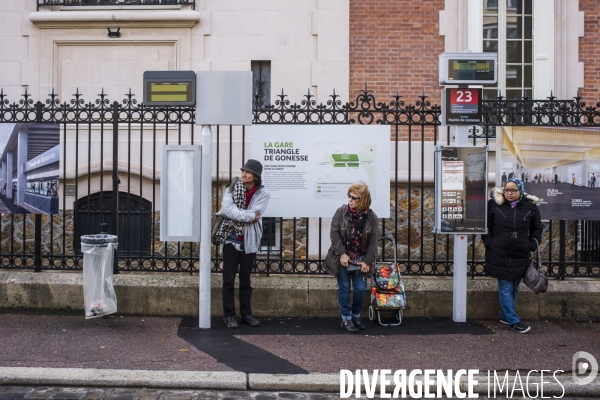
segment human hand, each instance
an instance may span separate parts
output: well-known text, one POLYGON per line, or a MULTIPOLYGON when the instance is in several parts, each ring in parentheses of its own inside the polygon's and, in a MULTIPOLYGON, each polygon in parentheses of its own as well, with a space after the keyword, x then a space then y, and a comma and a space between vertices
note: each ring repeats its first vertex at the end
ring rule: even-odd
POLYGON ((364 273, 368 273, 370 270, 370 266, 364 262, 361 262, 360 264, 361 268, 361 272, 364 273))
POLYGON ((255 211, 255 216, 254 223, 258 222, 261 216, 261 212, 257 211, 256 213, 255 211))
POLYGON ((340 264, 345 267, 348 267, 349 260, 349 256, 345 253, 340 256, 340 264))

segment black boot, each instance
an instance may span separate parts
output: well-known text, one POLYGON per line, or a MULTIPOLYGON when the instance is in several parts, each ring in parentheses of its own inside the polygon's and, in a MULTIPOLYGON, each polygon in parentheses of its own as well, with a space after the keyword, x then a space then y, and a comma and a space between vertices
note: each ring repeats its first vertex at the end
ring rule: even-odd
POLYGON ((352 321, 353 320, 350 320, 342 319, 341 323, 341 327, 348 332, 355 333, 359 332, 359 329, 355 327, 352 321))
POLYGON ((366 329, 366 326, 361 322, 361 318, 359 317, 352 317, 352 322, 357 329, 362 330, 366 329))

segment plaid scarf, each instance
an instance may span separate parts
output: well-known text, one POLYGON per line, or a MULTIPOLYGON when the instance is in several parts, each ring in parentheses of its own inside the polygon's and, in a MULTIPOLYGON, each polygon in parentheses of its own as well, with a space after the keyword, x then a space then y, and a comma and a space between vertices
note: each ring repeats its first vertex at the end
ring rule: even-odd
POLYGON ((363 227, 366 221, 367 210, 361 212, 359 211, 348 208, 349 226, 349 234, 345 244, 346 252, 350 259, 350 263, 356 264, 360 263, 364 257, 364 254, 360 254, 360 247, 363 227))
MULTIPOLYGON (((216 234, 217 240, 221 243, 225 243, 226 239, 234 233, 238 236, 244 235, 244 222, 236 221, 230 219, 224 218, 222 223, 216 234)), ((246 208, 245 202, 247 197, 245 196, 246 190, 245 185, 236 177, 228 189, 232 191, 233 199, 234 204, 240 209, 245 210, 246 208)))

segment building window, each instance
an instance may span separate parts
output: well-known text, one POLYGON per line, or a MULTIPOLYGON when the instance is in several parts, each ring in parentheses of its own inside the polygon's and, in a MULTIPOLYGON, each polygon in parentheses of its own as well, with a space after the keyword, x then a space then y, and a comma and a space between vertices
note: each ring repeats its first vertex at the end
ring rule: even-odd
POLYGON ((520 99, 525 96, 531 98, 533 94, 533 57, 532 34, 533 27, 532 20, 532 0, 503 0, 497 1, 483 0, 483 52, 498 52, 498 83, 496 87, 485 86, 484 91, 484 99, 493 99, 498 96, 499 92, 508 99, 520 99))
POLYGON ((253 76, 253 102, 260 108, 270 105, 271 65, 271 61, 251 61, 251 68, 253 76))

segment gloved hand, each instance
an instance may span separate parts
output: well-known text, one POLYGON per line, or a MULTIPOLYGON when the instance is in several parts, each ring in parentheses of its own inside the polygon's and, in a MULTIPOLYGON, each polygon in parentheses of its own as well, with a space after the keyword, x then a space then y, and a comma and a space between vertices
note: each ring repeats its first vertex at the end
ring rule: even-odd
POLYGON ((536 240, 535 239, 531 239, 529 240, 530 246, 530 251, 532 252, 537 250, 538 244, 536 240))

